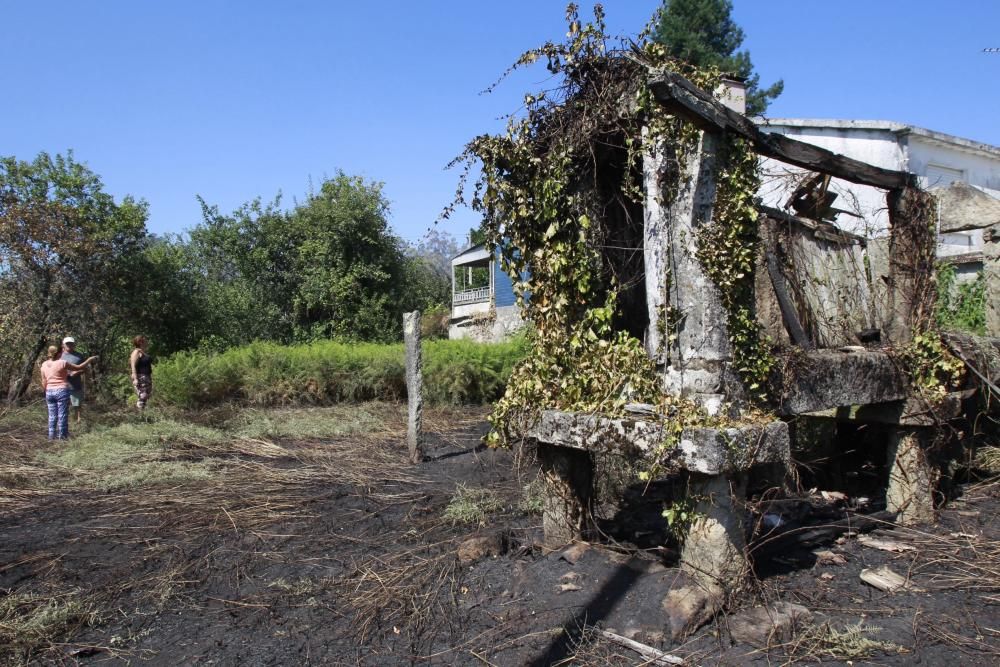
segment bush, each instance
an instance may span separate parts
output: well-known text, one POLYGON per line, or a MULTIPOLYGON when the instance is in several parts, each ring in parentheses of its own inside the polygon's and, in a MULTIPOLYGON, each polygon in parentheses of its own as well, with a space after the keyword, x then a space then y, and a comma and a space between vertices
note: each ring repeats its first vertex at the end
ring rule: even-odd
POLYGON ((937 268, 937 278, 938 296, 935 315, 938 326, 944 330, 966 331, 981 335, 985 334, 986 316, 986 287, 985 276, 981 271, 974 281, 959 283, 954 264, 941 262, 937 268))
MULTIPOLYGON (((326 341, 300 345, 286 346, 270 343, 257 343, 219 353, 200 351, 178 353, 154 367, 155 396, 165 402, 184 407, 203 407, 230 400, 258 406, 313 405, 366 400, 399 400, 406 397, 404 354, 401 344, 347 343, 326 341)), ((431 340, 423 344, 425 400, 431 403, 452 405, 490 402, 500 397, 514 364, 525 354, 525 342, 519 338, 507 343, 485 344, 468 341, 431 340)))

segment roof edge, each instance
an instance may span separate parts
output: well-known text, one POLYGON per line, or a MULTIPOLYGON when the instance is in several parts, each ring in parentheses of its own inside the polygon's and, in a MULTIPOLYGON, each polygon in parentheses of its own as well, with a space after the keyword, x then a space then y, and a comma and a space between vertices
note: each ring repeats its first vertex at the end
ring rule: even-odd
POLYGON ((912 134, 938 143, 949 144, 967 150, 1000 158, 1000 147, 985 143, 896 121, 880 120, 858 120, 807 118, 760 118, 754 118, 754 122, 764 128, 771 127, 787 127, 804 128, 883 131, 903 135, 912 134))

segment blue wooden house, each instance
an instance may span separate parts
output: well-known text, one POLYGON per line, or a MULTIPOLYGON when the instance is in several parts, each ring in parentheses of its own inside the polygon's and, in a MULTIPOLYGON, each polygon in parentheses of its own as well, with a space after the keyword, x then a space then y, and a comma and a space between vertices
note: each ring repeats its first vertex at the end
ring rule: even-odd
POLYGON ((516 301, 513 281, 501 266, 499 253, 482 244, 469 248, 451 259, 453 296, 449 335, 450 339, 469 338, 485 341, 501 341, 521 328, 523 324, 516 301))

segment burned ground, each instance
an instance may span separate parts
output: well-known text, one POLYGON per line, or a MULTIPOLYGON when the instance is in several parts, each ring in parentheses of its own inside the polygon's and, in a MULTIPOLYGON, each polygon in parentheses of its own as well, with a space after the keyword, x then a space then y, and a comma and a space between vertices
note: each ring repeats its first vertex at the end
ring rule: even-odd
MULTIPOLYGON (((735 599, 726 613, 682 643, 670 642, 662 600, 683 577, 674 566, 676 550, 657 546, 664 536, 654 495, 631 523, 600 523, 608 534, 597 545, 547 553, 542 549, 533 464, 509 452, 481 449, 484 411, 432 411, 424 417, 430 443, 428 460, 414 467, 406 463, 403 406, 370 404, 354 408, 316 409, 309 416, 348 423, 351 409, 368 416, 340 434, 290 438, 281 429, 302 414, 268 412, 268 429, 240 430, 241 411, 231 408, 184 418, 240 435, 227 440, 199 439, 196 433, 165 440, 144 454, 159 472, 180 469, 198 472, 171 483, 110 483, 108 472, 70 468, 24 420, 7 419, 0 427, 0 661, 7 664, 55 663, 243 664, 495 664, 636 664, 642 658, 598 633, 601 628, 700 664, 767 664, 815 660, 881 664, 994 664, 1000 651, 998 483, 967 484, 942 513, 940 525, 923 530, 882 527, 871 533, 896 545, 894 553, 863 544, 850 532, 824 544, 782 549, 759 564, 761 582, 735 599), (801 604, 814 616, 790 638, 771 637, 764 647, 730 641, 730 625, 744 609, 780 601, 801 604), (883 565, 910 579, 913 588, 885 594, 860 581, 861 570, 883 565), (487 490, 483 523, 458 523, 450 517, 476 517, 475 493, 466 512, 453 501, 458 487, 487 490)), ((826 523, 845 513, 836 499, 806 513, 826 523)), ((110 413, 99 419, 130 424, 134 417, 110 413)), ((632 494, 633 511, 643 503, 632 494)))

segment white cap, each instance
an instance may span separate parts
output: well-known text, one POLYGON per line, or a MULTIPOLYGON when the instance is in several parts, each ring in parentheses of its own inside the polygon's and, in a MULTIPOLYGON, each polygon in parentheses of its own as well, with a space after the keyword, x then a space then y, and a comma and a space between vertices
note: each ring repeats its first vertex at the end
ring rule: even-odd
POLYGON ((68 344, 66 343, 74 344, 76 343, 75 339, 70 336, 66 336, 62 341, 63 344, 68 344))

